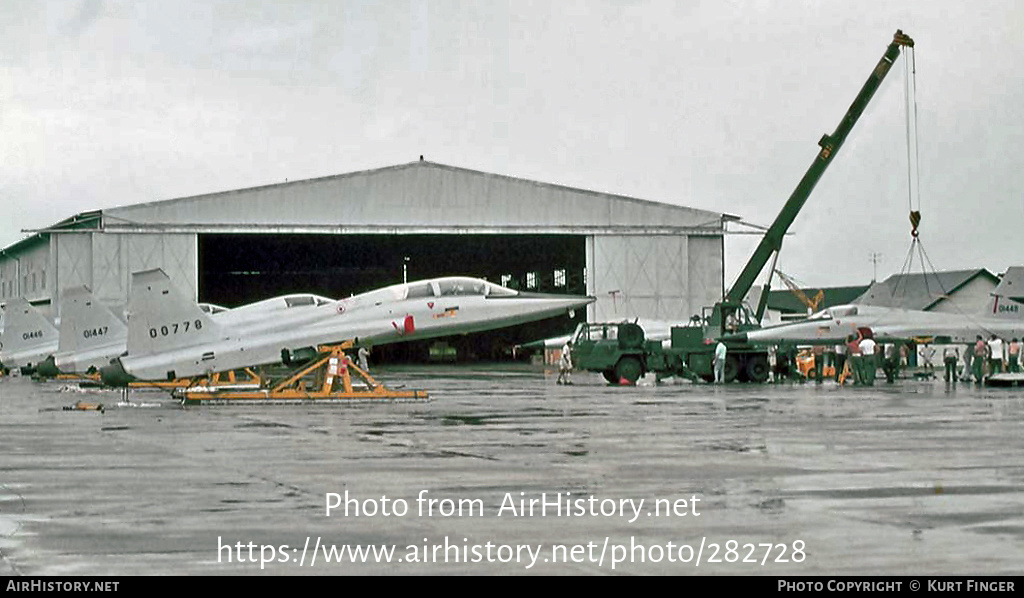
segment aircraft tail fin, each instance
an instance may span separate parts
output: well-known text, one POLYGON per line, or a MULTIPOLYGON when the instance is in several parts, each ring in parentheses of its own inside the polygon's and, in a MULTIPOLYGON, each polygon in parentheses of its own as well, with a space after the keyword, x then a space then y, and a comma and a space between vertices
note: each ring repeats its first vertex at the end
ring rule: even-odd
POLYGON ((985 312, 986 316, 1016 320, 1024 320, 1024 267, 1015 266, 1009 268, 992 294, 992 298, 988 303, 985 312))
POLYGON ((55 343, 58 338, 58 330, 50 321, 24 298, 18 297, 8 301, 4 310, 4 328, 2 342, 2 351, 7 352, 17 352, 55 343))
POLYGON ((94 297, 89 289, 84 285, 67 289, 61 295, 61 316, 59 342, 59 353, 89 349, 110 344, 118 340, 124 340, 127 335, 127 325, 105 305, 94 297))
POLYGON ((133 273, 129 297, 129 312, 127 350, 129 355, 153 354, 211 341, 221 338, 221 327, 199 308, 197 304, 175 287, 168 276, 160 268, 133 273))

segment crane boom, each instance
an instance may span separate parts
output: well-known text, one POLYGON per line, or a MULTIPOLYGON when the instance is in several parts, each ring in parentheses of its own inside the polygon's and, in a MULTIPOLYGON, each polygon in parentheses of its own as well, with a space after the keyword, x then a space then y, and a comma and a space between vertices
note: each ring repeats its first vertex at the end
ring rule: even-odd
POLYGON ((823 136, 819 142, 821 149, 813 162, 762 239, 744 268, 726 295, 726 303, 739 304, 747 294, 772 254, 779 250, 784 236, 822 175, 829 165, 899 55, 901 46, 913 47, 914 41, 898 29, 892 41, 834 132, 823 136))
MULTIPOLYGON (((914 41, 899 30, 834 132, 819 141, 820 151, 770 227, 728 293, 712 306, 706 307, 686 325, 671 327, 670 347, 664 347, 663 341, 646 339, 643 329, 635 323, 581 323, 573 339, 573 361, 579 369, 600 372, 611 383, 634 383, 648 371, 711 381, 713 369, 714 339, 722 339, 729 346, 724 366, 724 381, 736 379, 763 383, 769 379, 770 367, 767 350, 738 339, 738 334, 724 340, 726 334, 758 329, 767 301, 767 287, 754 314, 742 303, 756 278, 770 259, 777 258, 783 237, 899 55, 902 47, 913 47, 914 41)), ((813 299, 801 296, 808 305, 816 304, 823 293, 813 299)))
MULTIPOLYGON (((825 294, 820 288, 813 299, 809 298, 794 280, 781 271, 776 269, 775 272, 787 287, 810 311, 814 311, 823 299, 825 294)), ((769 290, 766 288, 765 293, 769 290)))

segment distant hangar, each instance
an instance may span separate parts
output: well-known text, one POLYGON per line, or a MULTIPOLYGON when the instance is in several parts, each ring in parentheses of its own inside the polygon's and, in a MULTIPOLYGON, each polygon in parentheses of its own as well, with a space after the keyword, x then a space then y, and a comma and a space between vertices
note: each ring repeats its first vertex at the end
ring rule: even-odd
POLYGON ((586 315, 592 322, 632 316, 682 322, 720 298, 723 287, 723 242, 726 222, 735 218, 725 214, 454 167, 422 160, 411 163, 320 178, 124 206, 78 214, 0 251, 0 301, 20 295, 56 314, 60 289, 88 285, 99 299, 113 306, 126 304, 131 272, 161 267, 180 288, 200 301, 233 306, 279 294, 302 291, 338 297, 408 280, 455 274, 478 276, 519 290, 592 295, 598 298, 586 315))

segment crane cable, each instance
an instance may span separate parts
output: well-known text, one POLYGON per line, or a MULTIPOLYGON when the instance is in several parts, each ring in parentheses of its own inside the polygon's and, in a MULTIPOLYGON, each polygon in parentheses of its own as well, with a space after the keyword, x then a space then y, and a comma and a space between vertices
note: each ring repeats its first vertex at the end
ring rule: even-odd
MULTIPOLYGON (((919 236, 919 227, 921 220, 921 207, 917 115, 916 88, 916 64, 913 46, 905 48, 904 55, 905 137, 907 157, 907 184, 909 217, 911 225, 911 244, 895 284, 891 290, 891 297, 895 298, 902 282, 906 279, 913 267, 915 248, 919 254, 922 273, 925 282, 926 292, 930 295, 925 267, 925 258, 919 236), (915 193, 917 206, 916 211, 914 205, 915 193)), ((904 285, 902 294, 906 295, 906 285, 904 285)))
POLYGON ((905 49, 905 93, 907 165, 908 181, 908 202, 912 227, 911 235, 916 239, 918 235, 918 229, 921 219, 920 170, 919 163, 918 110, 916 96, 916 62, 913 46, 905 49), (917 210, 914 210, 914 197, 916 193, 917 210))
MULTIPOLYGON (((921 207, 919 145, 918 130, 918 108, 916 98, 916 63, 913 45, 905 48, 904 70, 907 159, 908 203, 912 242, 896 283, 891 291, 894 298, 901 280, 905 280, 913 267, 914 252, 916 248, 920 264, 926 295, 931 297, 928 278, 931 273, 939 287, 940 297, 948 298, 949 294, 937 272, 920 239, 918 230, 921 220, 921 207), (913 209, 916 195, 917 210, 913 209)), ((956 311, 980 328, 988 333, 992 332, 971 313, 966 313, 954 302, 950 302, 956 311)))

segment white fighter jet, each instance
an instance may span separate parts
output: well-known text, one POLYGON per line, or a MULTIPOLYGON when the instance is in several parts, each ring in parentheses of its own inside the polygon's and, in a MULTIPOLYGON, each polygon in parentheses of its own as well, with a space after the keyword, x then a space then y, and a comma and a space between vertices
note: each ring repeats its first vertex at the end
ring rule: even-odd
POLYGON ((973 313, 938 313, 856 304, 837 306, 820 311, 803 320, 725 336, 724 339, 761 345, 810 344, 838 344, 861 329, 869 329, 877 341, 882 342, 928 339, 937 344, 960 344, 974 342, 979 334, 986 340, 992 335, 1005 339, 1024 338, 1024 267, 1014 267, 1009 269, 982 309, 973 313))
POLYGON ((363 344, 377 345, 490 330, 551 317, 585 307, 596 299, 592 297, 519 292, 477 278, 449 277, 394 285, 348 298, 310 306, 295 315, 280 313, 236 323, 213 318, 179 293, 161 270, 151 270, 133 274, 129 303, 127 353, 101 369, 101 377, 106 384, 118 386, 134 380, 157 380, 181 378, 280 362, 301 361, 315 354, 315 346, 357 339, 363 344))
MULTIPOLYGON (((89 373, 109 364, 111 360, 125 354, 127 350, 128 328, 124 316, 116 313, 94 297, 87 286, 67 288, 61 295, 59 330, 59 341, 56 350, 38 362, 36 373, 41 376, 50 377, 63 373, 89 373)), ((258 322, 272 316, 274 312, 296 314, 333 300, 310 294, 292 294, 269 299, 231 309, 204 303, 198 305, 199 309, 222 325, 244 325, 251 322, 258 322)))

